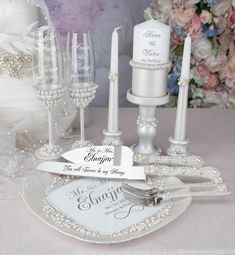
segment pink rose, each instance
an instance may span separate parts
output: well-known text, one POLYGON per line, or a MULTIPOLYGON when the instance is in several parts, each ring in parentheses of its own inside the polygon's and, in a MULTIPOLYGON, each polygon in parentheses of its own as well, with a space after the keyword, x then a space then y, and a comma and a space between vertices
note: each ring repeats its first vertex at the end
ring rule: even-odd
POLYGON ((226 79, 225 80, 225 84, 230 88, 231 88, 235 89, 235 54, 227 63, 227 64, 224 69, 222 73, 221 74, 222 78, 226 79))
POLYGON ((186 8, 186 9, 181 6, 180 6, 175 9, 175 21, 177 25, 182 26, 182 27, 191 22, 191 21, 195 14, 195 9, 192 7, 186 8))
POLYGON ((189 30, 189 32, 191 35, 191 36, 193 39, 198 38, 201 33, 201 20, 199 16, 195 15, 192 20, 191 23, 189 30))
POLYGON ((184 39, 180 36, 179 36, 173 31, 173 32, 171 36, 172 41, 176 44, 179 45, 183 45, 184 41, 184 39))
POLYGON ((205 64, 201 64, 197 66, 197 71, 200 76, 207 76, 209 74, 209 70, 207 66, 205 64))
POLYGON ((225 74, 226 78, 233 79, 231 78, 235 78, 235 54, 227 63, 226 67, 225 68, 225 74))
POLYGON ((220 81, 218 75, 214 74, 210 74, 208 78, 208 80, 206 84, 204 84, 204 88, 207 90, 214 90, 220 83, 220 81))
POLYGON ((206 63, 209 68, 209 69, 212 73, 219 72, 225 67, 227 60, 227 58, 225 54, 221 54, 217 56, 211 55, 206 61, 206 63))
POLYGON ((234 32, 230 32, 232 31, 230 29, 226 29, 224 33, 219 36, 218 39, 220 46, 220 50, 226 54, 228 54, 228 51, 230 51, 230 45, 231 43, 234 44, 234 32))
POLYGON ((209 11, 203 10, 200 16, 200 19, 203 24, 210 23, 212 19, 212 17, 211 13, 207 12, 209 11))
POLYGON ((228 26, 233 29, 234 27, 235 29, 235 10, 231 10, 229 13, 228 20, 228 26))

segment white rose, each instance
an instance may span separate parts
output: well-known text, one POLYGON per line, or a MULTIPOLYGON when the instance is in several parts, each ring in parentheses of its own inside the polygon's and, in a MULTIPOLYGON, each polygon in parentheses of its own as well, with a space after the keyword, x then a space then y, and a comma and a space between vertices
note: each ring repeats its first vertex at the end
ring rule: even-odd
POLYGON ((191 6, 196 4, 200 2, 200 0, 186 0, 184 2, 186 7, 187 6, 191 6))
POLYGON ((158 3, 160 6, 161 11, 166 13, 169 14, 172 10, 172 0, 159 0, 158 3))
POLYGON ((235 0, 232 0, 232 5, 235 9, 235 0))
POLYGON ((219 72, 225 67, 227 61, 227 57, 223 54, 217 56, 211 55, 206 61, 206 63, 209 68, 209 69, 212 73, 219 72))
POLYGON ((212 51, 212 44, 208 39, 204 38, 199 38, 194 41, 192 45, 192 53, 197 60, 201 60, 206 59, 211 55, 212 51))
POLYGON ((211 12, 216 16, 221 16, 225 14, 228 10, 230 6, 230 0, 222 0, 224 1, 220 1, 218 4, 214 5, 211 9, 211 12))

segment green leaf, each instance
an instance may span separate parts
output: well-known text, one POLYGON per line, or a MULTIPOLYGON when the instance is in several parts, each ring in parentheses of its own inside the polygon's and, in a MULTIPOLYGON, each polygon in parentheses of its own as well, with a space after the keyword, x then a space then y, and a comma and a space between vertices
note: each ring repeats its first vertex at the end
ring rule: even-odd
POLYGON ((183 45, 181 45, 177 47, 174 52, 175 52, 175 55, 178 56, 182 57, 183 55, 183 45))

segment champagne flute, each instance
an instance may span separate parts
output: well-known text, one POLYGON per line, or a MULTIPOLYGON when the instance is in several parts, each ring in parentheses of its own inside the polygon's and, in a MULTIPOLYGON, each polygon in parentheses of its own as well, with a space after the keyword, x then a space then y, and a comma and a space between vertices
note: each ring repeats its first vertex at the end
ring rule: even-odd
POLYGON ((84 115, 85 109, 95 97, 96 90, 98 86, 95 83, 95 66, 93 46, 92 40, 90 32, 86 33, 68 33, 67 42, 67 56, 68 60, 67 67, 69 84, 68 87, 69 94, 72 100, 76 107, 80 109, 80 140, 75 141, 75 142, 72 146, 73 149, 83 147, 88 147, 93 145, 91 141, 85 139, 85 124, 84 115))
POLYGON ((62 149, 59 145, 55 145, 53 139, 53 119, 52 121, 53 116, 52 111, 62 100, 64 94, 63 79, 63 65, 62 50, 61 50, 57 32, 54 28, 46 27, 42 27, 37 30, 35 38, 35 45, 33 59, 33 70, 35 87, 37 98, 44 108, 46 108, 48 112, 48 124, 49 142, 37 150, 36 151, 36 156, 41 159, 48 160, 58 159, 62 153, 62 149))

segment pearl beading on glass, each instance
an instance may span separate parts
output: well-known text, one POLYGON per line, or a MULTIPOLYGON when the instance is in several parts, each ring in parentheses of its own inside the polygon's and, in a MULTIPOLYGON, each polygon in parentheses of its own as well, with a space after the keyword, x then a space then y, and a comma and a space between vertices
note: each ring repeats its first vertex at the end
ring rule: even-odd
MULTIPOLYGON (((156 213, 135 224, 118 231, 111 233, 100 232, 92 229, 84 225, 76 223, 69 217, 56 209, 50 202, 47 197, 50 193, 66 184, 79 179, 75 177, 58 177, 53 179, 52 184, 48 186, 45 193, 46 197, 42 201, 42 209, 45 215, 56 224, 61 227, 72 230, 76 233, 78 233, 84 236, 90 237, 94 237, 100 240, 104 239, 115 240, 120 237, 120 238, 124 237, 128 235, 144 232, 148 229, 158 224, 164 220, 171 212, 173 205, 172 201, 170 199, 165 201, 165 206, 156 213)), ((147 185, 150 185, 156 188, 159 183, 150 179, 147 181, 147 185)))
POLYGON ((37 93, 37 99, 41 104, 44 107, 49 110, 51 109, 61 102, 62 99, 64 94, 64 88, 57 88, 59 89, 44 90, 36 89, 37 93))
POLYGON ((132 60, 131 59, 130 64, 133 68, 140 69, 142 69, 154 71, 167 69, 171 67, 171 63, 170 61, 166 63, 158 64, 149 64, 136 62, 132 60))
POLYGON ((95 97, 96 91, 98 87, 95 83, 91 83, 90 86, 89 86, 85 88, 72 88, 74 87, 68 88, 70 95, 70 96, 74 103, 77 107, 87 107, 90 103, 95 97))

